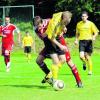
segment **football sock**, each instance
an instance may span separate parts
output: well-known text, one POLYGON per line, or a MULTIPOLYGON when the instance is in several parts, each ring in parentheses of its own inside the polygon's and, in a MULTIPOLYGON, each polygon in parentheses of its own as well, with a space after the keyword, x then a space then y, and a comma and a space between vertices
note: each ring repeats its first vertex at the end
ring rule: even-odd
POLYGON ((52 72, 51 71, 47 74, 46 78, 51 78, 52 76, 52 72))
POLYGON ((59 70, 58 66, 53 64, 51 68, 53 77, 55 79, 59 78, 58 77, 58 70, 59 70))
POLYGON ((27 54, 28 60, 31 60, 31 54, 27 54))
POLYGON ((62 65, 61 63, 58 63, 58 67, 59 69, 63 66, 62 65))
POLYGON ((47 66, 44 62, 39 63, 38 61, 37 63, 44 73, 47 75, 50 71, 47 66))
POLYGON ((88 65, 88 69, 91 73, 92 71, 92 65, 93 67, 91 57, 88 57, 88 61, 87 59, 88 65))
POLYGON ((72 72, 76 80, 76 81, 78 85, 81 81, 78 71, 75 65, 72 67, 71 66, 72 72))
POLYGON ((4 56, 4 59, 6 66, 9 61, 10 63, 10 55, 6 55, 8 56, 4 56))
POLYGON ((84 62, 82 63, 87 65, 87 60, 84 56, 83 58, 80 59, 84 62))

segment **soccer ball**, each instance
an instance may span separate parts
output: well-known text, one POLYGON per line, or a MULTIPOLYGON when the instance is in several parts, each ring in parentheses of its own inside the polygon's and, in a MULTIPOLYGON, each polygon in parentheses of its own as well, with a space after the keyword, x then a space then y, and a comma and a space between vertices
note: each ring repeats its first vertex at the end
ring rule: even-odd
POLYGON ((53 86, 54 90, 59 91, 59 90, 63 90, 65 86, 63 81, 61 80, 56 80, 53 84, 53 86))

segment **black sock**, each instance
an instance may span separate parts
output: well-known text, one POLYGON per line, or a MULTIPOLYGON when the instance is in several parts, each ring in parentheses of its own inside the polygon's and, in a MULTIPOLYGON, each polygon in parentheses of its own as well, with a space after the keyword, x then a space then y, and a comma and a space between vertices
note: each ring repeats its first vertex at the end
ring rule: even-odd
POLYGON ((44 62, 40 62, 42 63, 37 63, 42 70, 45 74, 48 74, 50 71, 47 66, 44 62))

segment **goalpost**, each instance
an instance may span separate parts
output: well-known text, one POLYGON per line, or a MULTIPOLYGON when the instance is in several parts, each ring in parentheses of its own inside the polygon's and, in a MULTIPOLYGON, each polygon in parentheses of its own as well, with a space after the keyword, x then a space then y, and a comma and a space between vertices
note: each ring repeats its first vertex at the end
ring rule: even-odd
POLYGON ((15 24, 23 23, 21 24, 25 23, 27 25, 26 23, 30 23, 31 25, 28 26, 28 27, 24 25, 26 27, 24 28, 21 27, 21 30, 19 26, 20 31, 22 31, 22 29, 24 33, 24 30, 30 30, 32 31, 34 40, 34 49, 33 47, 34 53, 36 52, 35 39, 34 28, 32 24, 32 20, 34 17, 34 5, 24 5, 20 6, 0 6, 0 16, 3 21, 3 24, 5 24, 5 19, 4 21, 5 17, 6 16, 10 16, 11 17, 11 21, 15 24))

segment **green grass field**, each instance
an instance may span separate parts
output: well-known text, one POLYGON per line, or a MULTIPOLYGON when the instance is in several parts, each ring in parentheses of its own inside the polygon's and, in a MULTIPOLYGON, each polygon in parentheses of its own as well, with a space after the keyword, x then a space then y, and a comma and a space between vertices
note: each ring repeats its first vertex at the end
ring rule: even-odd
MULTIPOLYGON (((82 64, 78 56, 72 56, 72 58, 76 65, 78 65, 78 69, 83 82, 84 86, 83 88, 77 88, 76 85, 75 80, 67 64, 64 64, 64 65, 60 71, 59 74, 59 79, 64 80, 65 84, 66 85, 64 90, 60 91, 54 91, 52 87, 47 84, 41 84, 41 80, 43 79, 44 75, 44 74, 39 68, 35 62, 36 56, 37 55, 32 55, 32 61, 29 63, 27 62, 25 57, 23 53, 13 53, 11 59, 12 59, 11 70, 8 74, 5 70, 5 66, 3 61, 3 57, 0 56, 0 100, 99 100, 100 98, 100 59, 99 61, 100 55, 95 55, 92 57, 94 66, 93 70, 93 74, 92 76, 88 76, 87 73, 87 71, 83 71, 82 68, 82 64)), ((47 59, 45 62, 50 66, 52 62, 50 61, 52 60, 47 59)))

